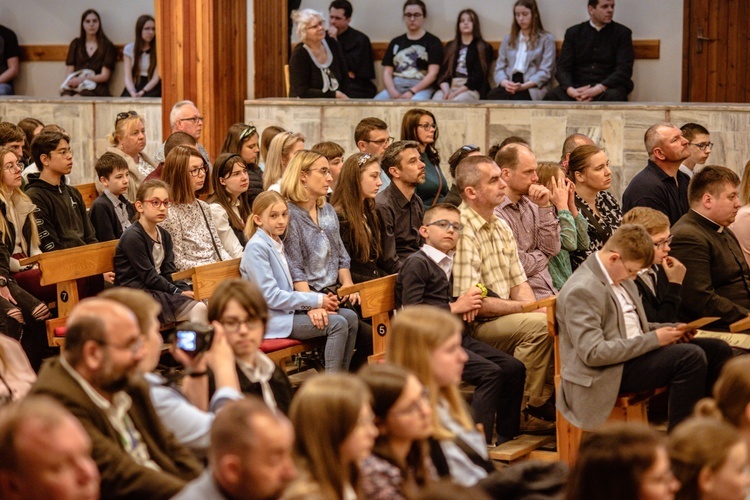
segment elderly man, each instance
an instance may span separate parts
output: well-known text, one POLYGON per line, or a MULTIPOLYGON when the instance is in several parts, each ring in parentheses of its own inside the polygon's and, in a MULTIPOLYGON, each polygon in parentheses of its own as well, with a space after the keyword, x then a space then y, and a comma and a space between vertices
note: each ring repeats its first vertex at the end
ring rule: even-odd
MULTIPOLYGON (((204 119, 193 102, 188 100, 184 100, 176 103, 172 108, 170 114, 170 120, 171 132, 184 132, 192 136, 195 140, 199 141, 204 123, 204 119)), ((209 166, 211 166, 211 161, 208 153, 200 143, 198 142, 197 147, 199 151, 209 166)), ((164 144, 163 144, 154 158, 155 161, 161 163, 165 161, 164 144)))
POLYGON ((81 301, 67 321, 66 348, 64 354, 43 367, 32 393, 49 395, 59 401, 78 418, 92 441, 92 454, 102 476, 101 488, 107 496, 119 498, 169 498, 178 492, 186 482, 200 474, 201 467, 191 452, 178 443, 163 425, 152 405, 147 384, 136 376, 138 364, 144 354, 143 344, 144 340, 133 313, 122 305, 107 299, 94 298, 81 301))
POLYGON ((258 398, 251 396, 246 399, 230 403, 217 415, 211 430, 211 444, 208 455, 209 466, 200 477, 188 484, 173 500, 272 500, 280 497, 287 485, 296 475, 296 470, 292 457, 292 449, 294 441, 294 430, 288 419, 279 412, 275 413, 258 398))
POLYGON ((679 170, 683 161, 690 156, 689 142, 683 135, 681 130, 671 123, 662 122, 652 126, 645 132, 644 141, 649 160, 646 167, 633 178, 623 194, 623 213, 635 207, 642 206, 652 208, 661 212, 668 216, 671 225, 675 224, 689 209, 688 198, 688 185, 691 178, 679 170))
POLYGON ((478 314, 479 320, 472 324, 472 336, 514 356, 525 365, 527 374, 524 392, 524 403, 528 403, 522 419, 521 432, 544 427, 536 419, 555 421, 554 406, 544 395, 544 389, 552 359, 553 346, 551 337, 547 333, 546 316, 539 313, 522 313, 522 307, 534 301, 536 297, 529 284, 519 257, 515 238, 507 224, 495 215, 495 209, 504 200, 506 184, 502 178, 501 170, 491 158, 484 156, 472 156, 460 161, 456 171, 456 181, 463 201, 459 208, 463 230, 456 249, 453 271, 453 296, 458 297, 479 284, 488 290, 478 314))
POLYGON ((56 401, 45 396, 32 396, 0 410, 0 498, 7 500, 20 500, 99 499, 99 472, 91 454, 91 440, 77 419, 56 401))

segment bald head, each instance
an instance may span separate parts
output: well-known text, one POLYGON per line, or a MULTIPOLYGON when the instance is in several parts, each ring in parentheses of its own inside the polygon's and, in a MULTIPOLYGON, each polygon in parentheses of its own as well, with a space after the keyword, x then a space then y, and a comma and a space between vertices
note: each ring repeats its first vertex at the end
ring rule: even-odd
POLYGON ((561 158, 561 162, 566 162, 573 150, 580 146, 585 145, 596 145, 588 136, 579 133, 575 133, 570 135, 565 139, 562 150, 561 158))

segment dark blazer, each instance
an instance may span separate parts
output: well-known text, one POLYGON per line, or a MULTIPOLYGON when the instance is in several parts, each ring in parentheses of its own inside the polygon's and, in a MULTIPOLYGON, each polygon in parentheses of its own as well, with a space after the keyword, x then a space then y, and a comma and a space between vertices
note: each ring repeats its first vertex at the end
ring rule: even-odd
POLYGON ((79 420, 92 440, 92 457, 100 470, 102 498, 135 499, 168 499, 177 493, 187 482, 200 474, 202 466, 189 450, 177 442, 173 435, 165 428, 151 403, 148 384, 141 379, 131 384, 124 390, 133 400, 128 414, 147 447, 151 459, 161 468, 162 472, 137 464, 125 450, 118 434, 103 411, 92 401, 79 384, 65 369, 57 357, 47 362, 39 373, 39 377, 31 392, 49 396, 57 400, 79 420))
MULTIPOLYGON (((388 272, 381 268, 371 252, 371 258, 368 262, 363 262, 356 259, 352 251, 353 243, 351 239, 350 224, 348 220, 341 214, 337 212, 341 238, 345 248, 349 254, 351 259, 350 264, 350 271, 352 278, 354 284, 359 283, 375 279, 381 277, 387 276, 388 272)), ((378 226, 378 234, 380 232, 378 226)))
POLYGON ((717 316, 723 319, 711 326, 724 327, 750 314, 750 271, 738 241, 730 229, 721 227, 691 209, 672 227, 673 240, 671 244, 671 254, 686 266, 687 270, 683 283, 682 302, 680 309, 680 320, 689 321, 705 316, 717 316))
POLYGON ((651 267, 656 270, 657 280, 654 294, 640 275, 634 280, 639 292, 644 309, 648 320, 652 322, 661 322, 665 323, 678 321, 678 314, 681 298, 682 284, 676 283, 670 283, 661 265, 655 265, 651 267))
MULTIPOLYGON (((117 215, 115 207, 111 200, 104 194, 100 194, 94 201, 89 209, 89 215, 96 234, 97 240, 101 242, 119 239, 123 232, 122 226, 117 215)), ((123 194, 117 198, 125 204, 129 220, 132 220, 135 214, 135 209, 132 203, 125 198, 123 194)))
POLYGON ((399 308, 406 305, 427 304, 442 308, 450 312, 450 303, 453 299, 452 294, 452 284, 443 271, 425 252, 420 249, 406 258, 398 273, 394 292, 396 307, 399 308))
MULTIPOLYGON (((269 383, 270 387, 277 405, 279 409, 286 415, 289 411, 293 394, 291 385, 287 376, 279 366, 275 364, 275 368, 269 383)), ((240 386, 240 391, 244 394, 249 394, 257 396, 262 399, 262 391, 261 384, 252 382, 248 379, 244 372, 239 365, 235 364, 240 386)), ((209 371, 209 395, 211 398, 216 390, 213 373, 209 371)))
MULTIPOLYGON (((466 86, 470 90, 479 92, 481 96, 485 96, 489 88, 488 76, 493 56, 493 49, 488 43, 484 42, 482 50, 486 67, 482 69, 479 49, 477 38, 474 38, 467 48, 465 63, 468 76, 466 86)), ((449 43, 445 50, 446 57, 442 65, 440 75, 438 79, 438 85, 445 83, 450 84, 452 79, 457 76, 455 73, 458 62, 458 48, 460 48, 460 41, 454 40, 449 43), (456 51, 452 66, 448 67, 449 62, 447 58, 449 48, 451 44, 456 45, 456 51)))

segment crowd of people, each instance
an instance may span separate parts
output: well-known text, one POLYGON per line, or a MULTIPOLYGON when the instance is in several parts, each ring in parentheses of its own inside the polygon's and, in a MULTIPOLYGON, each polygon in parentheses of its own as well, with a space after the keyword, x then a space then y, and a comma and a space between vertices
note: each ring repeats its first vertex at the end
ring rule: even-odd
MULTIPOLYGON (((609 191, 613 180, 607 154, 592 138, 577 132, 564 139, 559 162, 540 162, 524 137, 502 137, 485 153, 470 143, 453 152, 438 151, 439 123, 430 109, 414 108, 403 113, 398 140, 391 125, 372 115, 353 125, 354 153, 329 140, 308 147, 305 136, 276 126, 232 125, 219 152, 209 152, 199 143, 205 119, 192 101, 179 101, 170 110, 171 133, 153 159, 145 154, 147 122, 133 110, 114 115, 108 149, 95 162, 98 197, 87 211, 81 192, 67 180, 75 165, 70 136, 60 126, 29 117, 16 124, 0 121, 0 480, 1 498, 376 498, 745 499, 749 493, 750 361, 724 340, 700 334, 689 322, 710 316, 712 330, 727 331, 750 315, 750 233, 745 226, 750 199, 750 161, 740 177, 730 168, 710 164, 711 132, 700 124, 656 123, 643 132, 648 161, 619 198, 609 191), (42 285, 39 267, 23 259, 43 253, 117 240, 112 272, 77 281, 80 301, 67 319, 64 353, 48 346, 45 321, 55 315, 56 288, 42 285), (575 465, 527 462, 498 469, 488 452, 525 434, 554 434, 558 416, 586 432, 575 465), (383 363, 371 364, 373 326, 363 315, 359 292, 341 296, 338 289, 396 273, 395 307, 383 363), (666 434, 644 425, 605 425, 619 393, 666 388, 666 434), (318 348, 305 361, 321 370, 294 388, 285 371, 260 349, 265 338, 313 341, 318 348), (221 281, 209 301, 196 300, 191 281, 175 279, 175 272, 238 258, 238 278, 221 281), (554 345, 543 310, 525 312, 547 297, 556 297, 560 380, 554 385, 554 345), (185 327, 202 336, 212 327, 207 349, 195 355, 163 335, 185 327)), ((443 99, 469 99, 487 90, 461 70, 485 66, 488 57, 475 12, 460 14, 456 38, 446 50, 449 71, 425 54, 422 79, 390 71, 385 98, 410 98, 427 91, 430 74, 443 99)), ((363 39, 349 32, 347 2, 335 0, 330 12, 341 47, 327 40, 322 16, 299 10, 294 19, 305 36, 292 57, 321 78, 321 90, 300 86, 301 92, 373 91, 336 56, 363 39)), ((505 57, 516 61, 495 69, 505 98, 538 95, 546 83, 526 77, 517 61, 544 55, 548 41, 534 0, 518 0, 505 57)), ((134 43, 130 94, 153 90, 157 84, 146 46, 154 47, 153 19, 141 19, 142 42, 134 43)), ((601 34, 617 38, 610 0, 591 0, 591 21, 568 31, 602 49, 601 34)), ((421 26, 427 11, 421 0, 407 0, 403 10, 408 32, 389 49, 396 67, 417 39, 430 43, 421 26)), ((576 100, 609 99, 618 87, 585 80, 575 71, 563 93, 576 100)), ((86 55, 94 39, 103 56, 107 43, 95 11, 83 15, 80 40, 86 55)))

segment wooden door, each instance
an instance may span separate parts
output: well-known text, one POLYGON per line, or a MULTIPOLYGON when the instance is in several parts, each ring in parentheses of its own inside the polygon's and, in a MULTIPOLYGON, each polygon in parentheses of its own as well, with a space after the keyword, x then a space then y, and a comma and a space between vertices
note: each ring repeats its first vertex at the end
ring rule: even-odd
POLYGON ((750 72, 748 72, 748 59, 750 55, 750 3, 746 0, 685 0, 684 16, 683 71, 682 100, 686 102, 750 102, 750 72))

